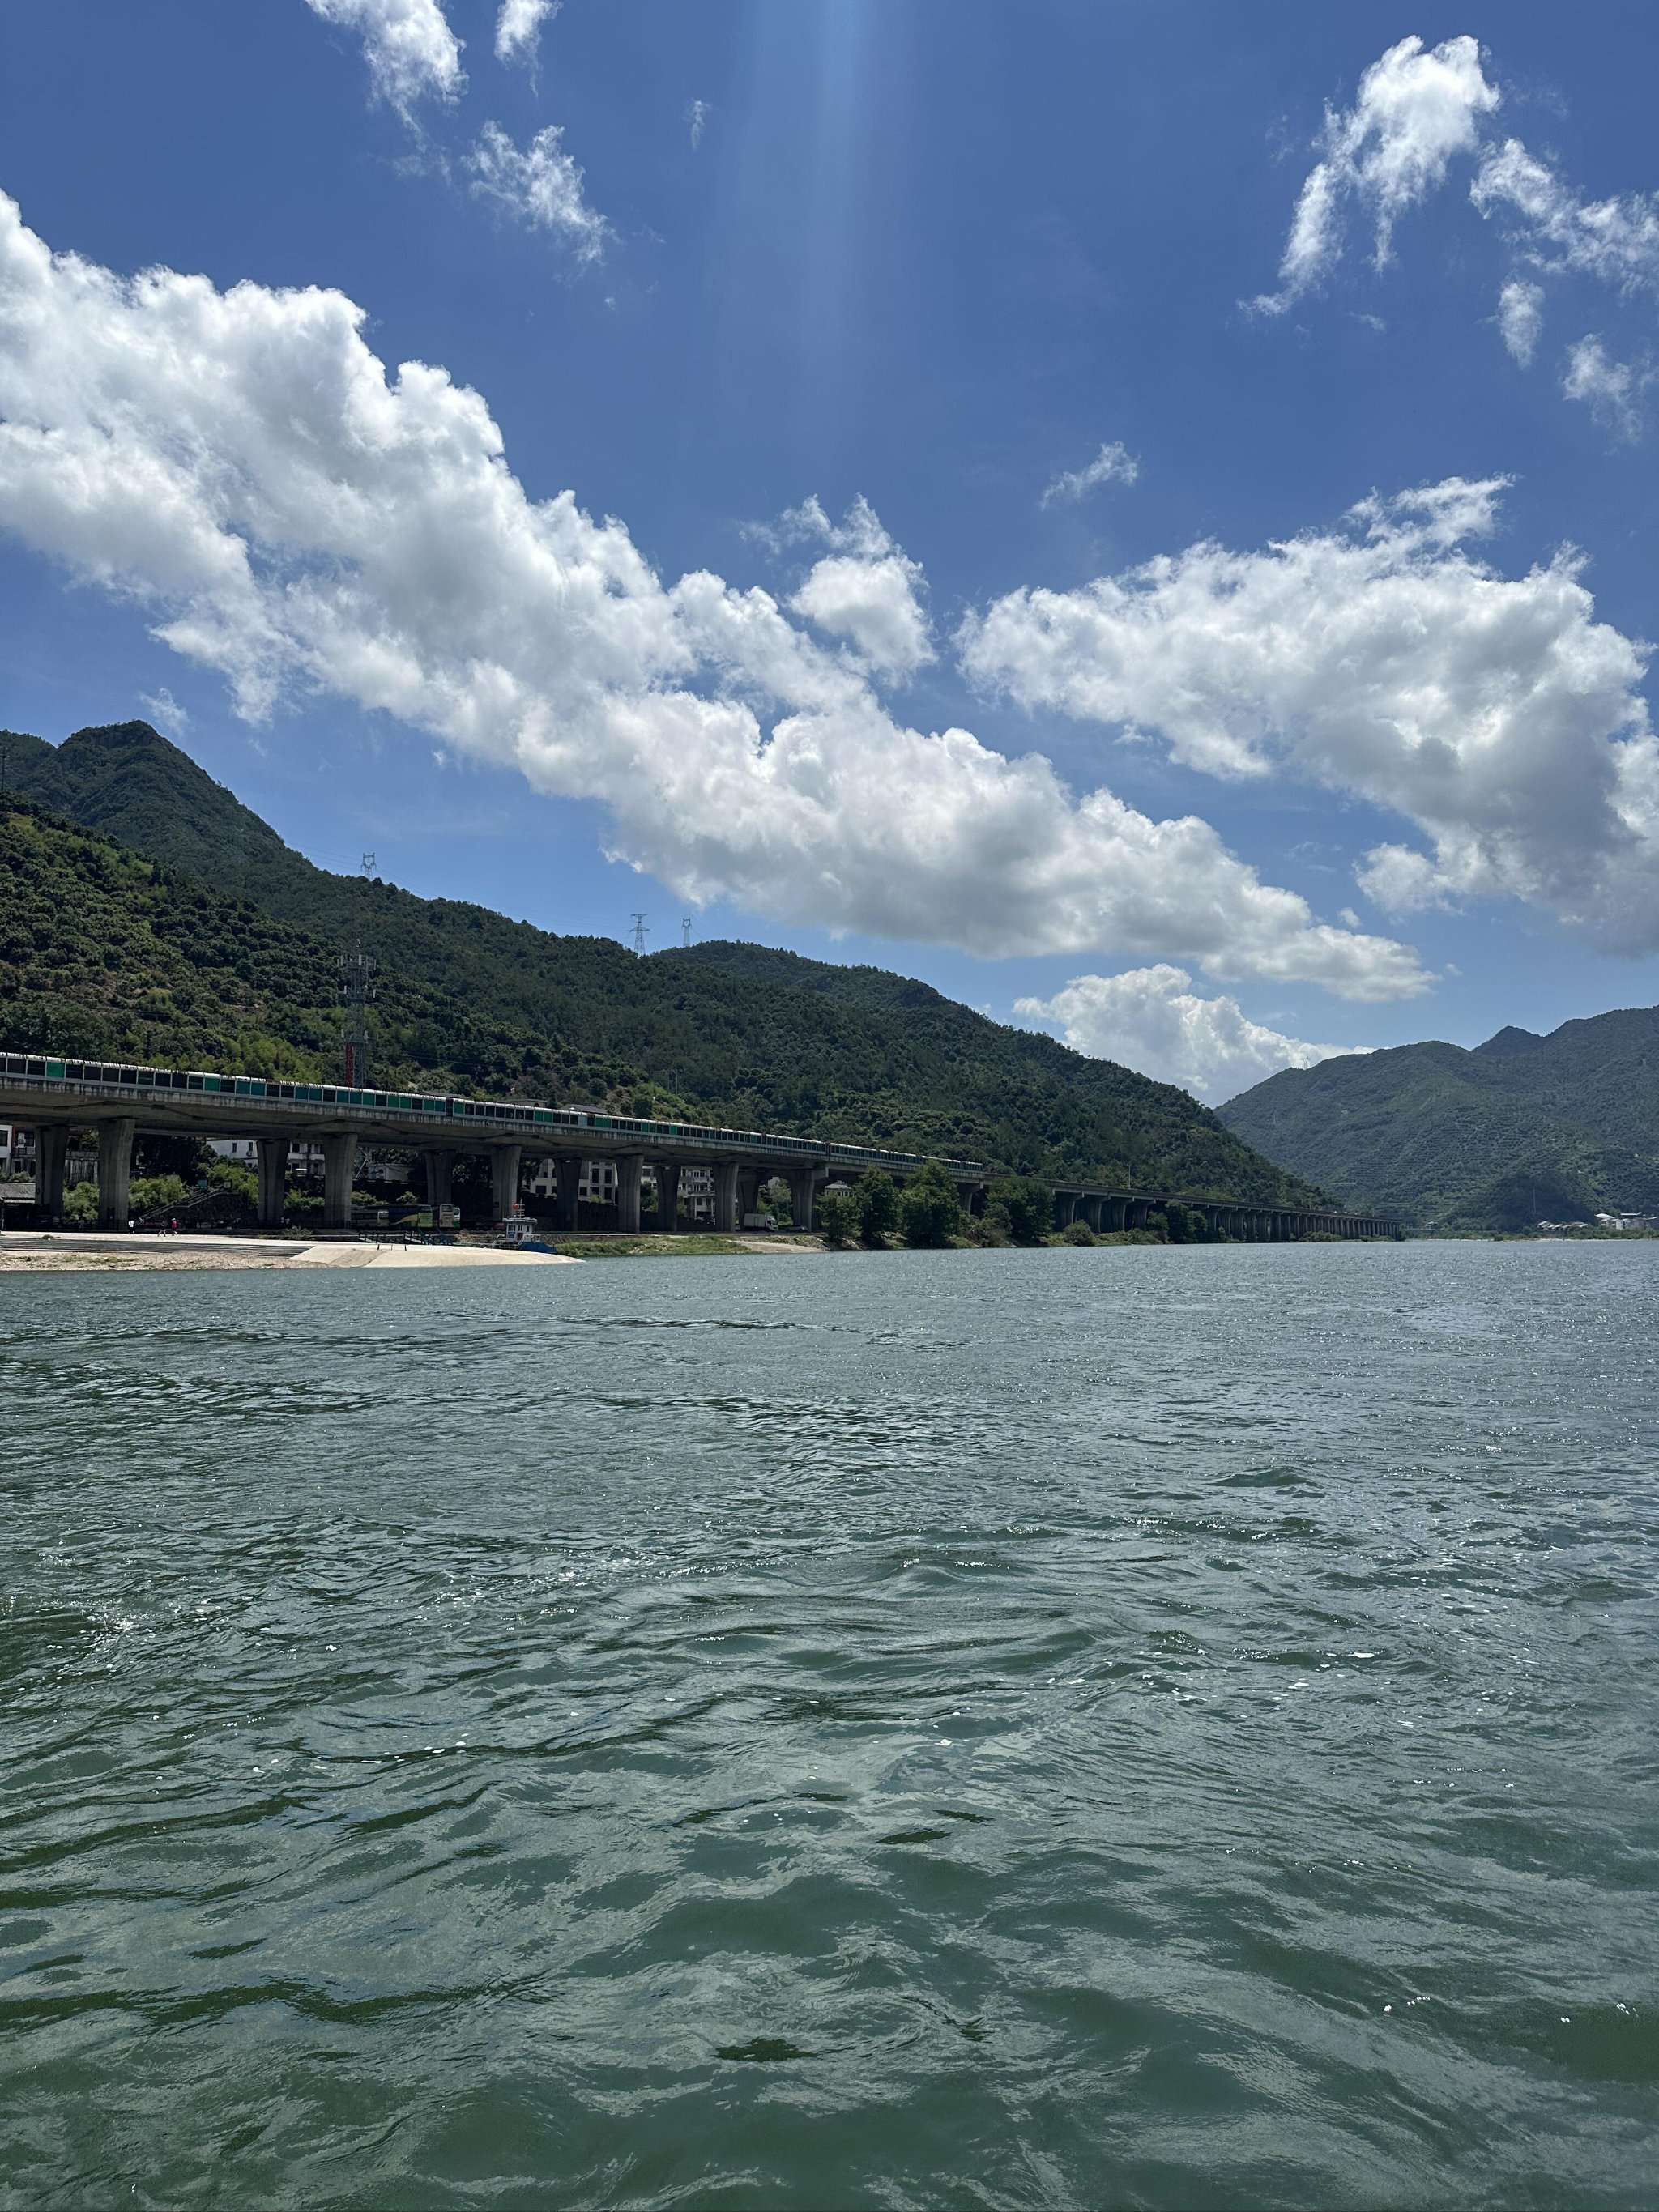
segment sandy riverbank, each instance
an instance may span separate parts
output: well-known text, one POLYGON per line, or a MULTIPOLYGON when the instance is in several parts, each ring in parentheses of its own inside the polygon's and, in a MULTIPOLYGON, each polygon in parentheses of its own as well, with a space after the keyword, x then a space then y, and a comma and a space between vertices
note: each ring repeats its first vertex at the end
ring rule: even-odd
POLYGON ((578 1263, 569 1255, 528 1253, 477 1245, 400 1245, 338 1241, 312 1243, 301 1239, 254 1239, 206 1236, 162 1237, 88 1232, 17 1231, 0 1234, 0 1273, 119 1271, 203 1271, 501 1267, 526 1268, 578 1263))

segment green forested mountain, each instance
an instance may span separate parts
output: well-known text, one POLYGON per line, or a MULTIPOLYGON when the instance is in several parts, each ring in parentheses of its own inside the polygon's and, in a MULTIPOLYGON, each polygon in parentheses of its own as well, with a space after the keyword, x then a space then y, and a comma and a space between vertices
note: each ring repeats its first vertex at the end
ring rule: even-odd
POLYGON ((1547 1036, 1509 1027, 1473 1051, 1437 1042, 1328 1060, 1310 1069, 1283 1071, 1218 1109, 1230 1127, 1290 1170, 1318 1181, 1351 1203, 1378 1206, 1425 1229, 1521 1228, 1538 1220, 1588 1219, 1598 1210, 1659 1211, 1659 1009, 1636 1009, 1569 1022, 1547 1036))
POLYGON ((1194 1193, 1303 1204, 1314 1194, 1252 1152, 1187 1093, 977 1015, 920 983, 872 969, 842 969, 755 946, 712 944, 637 958, 612 939, 554 936, 483 908, 319 871, 144 723, 80 732, 60 745, 0 736, 9 787, 33 803, 0 808, 0 1041, 149 1059, 331 1074, 338 1068, 337 954, 357 944, 379 962, 375 1064, 386 1081, 658 1106, 731 1127, 766 1127, 981 1159, 1032 1174, 1079 1175, 1194 1193))

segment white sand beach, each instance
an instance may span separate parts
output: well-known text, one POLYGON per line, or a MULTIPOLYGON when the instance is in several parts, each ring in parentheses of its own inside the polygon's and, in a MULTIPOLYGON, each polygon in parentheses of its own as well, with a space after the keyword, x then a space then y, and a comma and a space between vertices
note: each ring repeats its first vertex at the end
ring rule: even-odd
POLYGON ((0 1233, 0 1273, 132 1270, 136 1271, 339 1269, 370 1267, 410 1268, 496 1267, 530 1267, 580 1263, 570 1256, 476 1245, 428 1245, 184 1235, 166 1237, 118 1233, 29 1231, 0 1233))

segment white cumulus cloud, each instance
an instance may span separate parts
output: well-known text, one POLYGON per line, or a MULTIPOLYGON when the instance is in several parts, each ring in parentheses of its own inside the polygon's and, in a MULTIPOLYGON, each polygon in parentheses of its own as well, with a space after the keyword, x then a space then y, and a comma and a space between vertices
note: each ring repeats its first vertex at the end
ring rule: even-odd
POLYGON ((1341 256, 1345 221, 1350 204, 1357 204, 1374 226, 1375 258, 1379 267, 1389 258, 1393 228, 1399 217, 1441 184, 1454 157, 1477 149, 1480 119, 1497 107, 1501 95, 1483 75, 1478 41, 1470 36, 1456 37, 1430 51, 1415 35, 1401 40, 1365 70, 1352 111, 1328 111, 1320 143, 1322 156, 1308 175, 1299 195, 1280 267, 1280 291, 1255 302, 1262 310, 1279 313, 1328 275, 1341 256))
POLYGON ((1057 502, 1075 502, 1103 484, 1115 481, 1132 485, 1139 477, 1139 464, 1121 442, 1103 443, 1097 456, 1081 469, 1060 473, 1046 488, 1039 503, 1045 507, 1057 502))
POLYGON ((1504 283, 1499 298, 1498 321, 1505 345, 1514 360, 1522 368, 1531 365, 1542 330, 1543 290, 1540 285, 1517 279, 1504 283))
POLYGON ((1127 731, 1157 732, 1182 763, 1218 775, 1249 777, 1284 768, 1407 817, 1432 840, 1437 895, 1514 896, 1533 901, 1616 950, 1659 947, 1659 756, 1640 689, 1648 647, 1594 618, 1594 603, 1571 554, 1511 578, 1474 556, 1465 542, 1491 528, 1501 483, 1451 480, 1390 500, 1362 502, 1339 527, 1240 553, 1208 542, 1072 591, 1016 591, 963 626, 960 645, 969 673, 1031 708, 1055 708, 1127 731))
MULTIPOLYGON (((1218 979, 1304 979, 1362 1000, 1407 995, 1426 981, 1410 950, 1386 938, 1321 922, 1297 894, 1265 884, 1201 819, 1152 819, 1102 788, 1074 797, 1041 756, 1007 758, 959 727, 927 734, 894 719, 861 669, 798 627, 774 597, 699 570, 667 584, 647 564, 620 521, 590 518, 570 492, 534 500, 514 474, 484 400, 435 367, 408 361, 391 374, 363 340, 363 312, 337 291, 231 288, 157 268, 130 279, 47 247, 0 196, 0 522, 25 544, 152 610, 157 635, 190 660, 222 672, 243 714, 258 720, 293 693, 331 696, 394 717, 446 750, 517 768, 542 792, 597 801, 610 811, 611 851, 692 902, 723 896, 779 918, 1000 954, 1075 951, 1189 960, 1218 979)), ((860 545, 880 526, 857 520, 860 545)))
POLYGON ((525 224, 552 233, 584 263, 601 258, 611 234, 607 222, 586 202, 582 169, 562 146, 562 130, 555 125, 545 127, 521 151, 498 125, 486 123, 477 144, 467 159, 475 190, 525 224))
POLYGON ((362 38, 374 91, 407 117, 418 100, 428 95, 453 100, 466 82, 460 64, 461 45, 448 24, 441 0, 307 0, 313 13, 326 21, 355 33, 362 38))
POLYGON ((544 23, 557 13, 562 0, 501 0, 495 36, 495 49, 497 58, 504 63, 534 59, 539 34, 544 23))
POLYGON ((866 500, 860 497, 841 526, 832 525, 816 496, 787 514, 770 535, 773 544, 816 536, 836 550, 817 562, 789 603, 790 608, 829 635, 846 639, 872 675, 906 678, 935 656, 927 621, 921 603, 921 570, 892 541, 866 500))
POLYGON ((1193 992, 1191 974, 1180 966, 1162 963, 1113 975, 1085 975, 1075 977, 1050 999, 1021 998, 1014 1009, 1024 1017, 1059 1027, 1068 1047, 1091 1056, 1111 1060, 1158 1080, 1177 1085, 1212 1105, 1286 1067, 1307 1067, 1357 1048, 1307 1042, 1250 1021, 1232 996, 1204 997, 1193 992))

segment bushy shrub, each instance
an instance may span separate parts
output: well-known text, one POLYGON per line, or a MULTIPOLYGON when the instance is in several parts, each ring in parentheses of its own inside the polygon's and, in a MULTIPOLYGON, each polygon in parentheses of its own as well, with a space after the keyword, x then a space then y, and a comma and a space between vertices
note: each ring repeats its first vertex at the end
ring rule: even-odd
POLYGON ((1060 1243, 1071 1246, 1093 1246, 1097 1241, 1095 1232, 1085 1220, 1078 1219, 1068 1224, 1060 1235, 1060 1243))
POLYGON ((982 1249, 1006 1249, 1012 1240, 1000 1222, 981 1216, 969 1215, 964 1221, 963 1232, 970 1244, 982 1249))
POLYGON ((906 1243, 916 1248, 945 1246, 961 1231, 963 1217, 956 1188, 945 1170, 936 1161, 927 1162, 914 1173, 899 1197, 900 1222, 906 1243))

